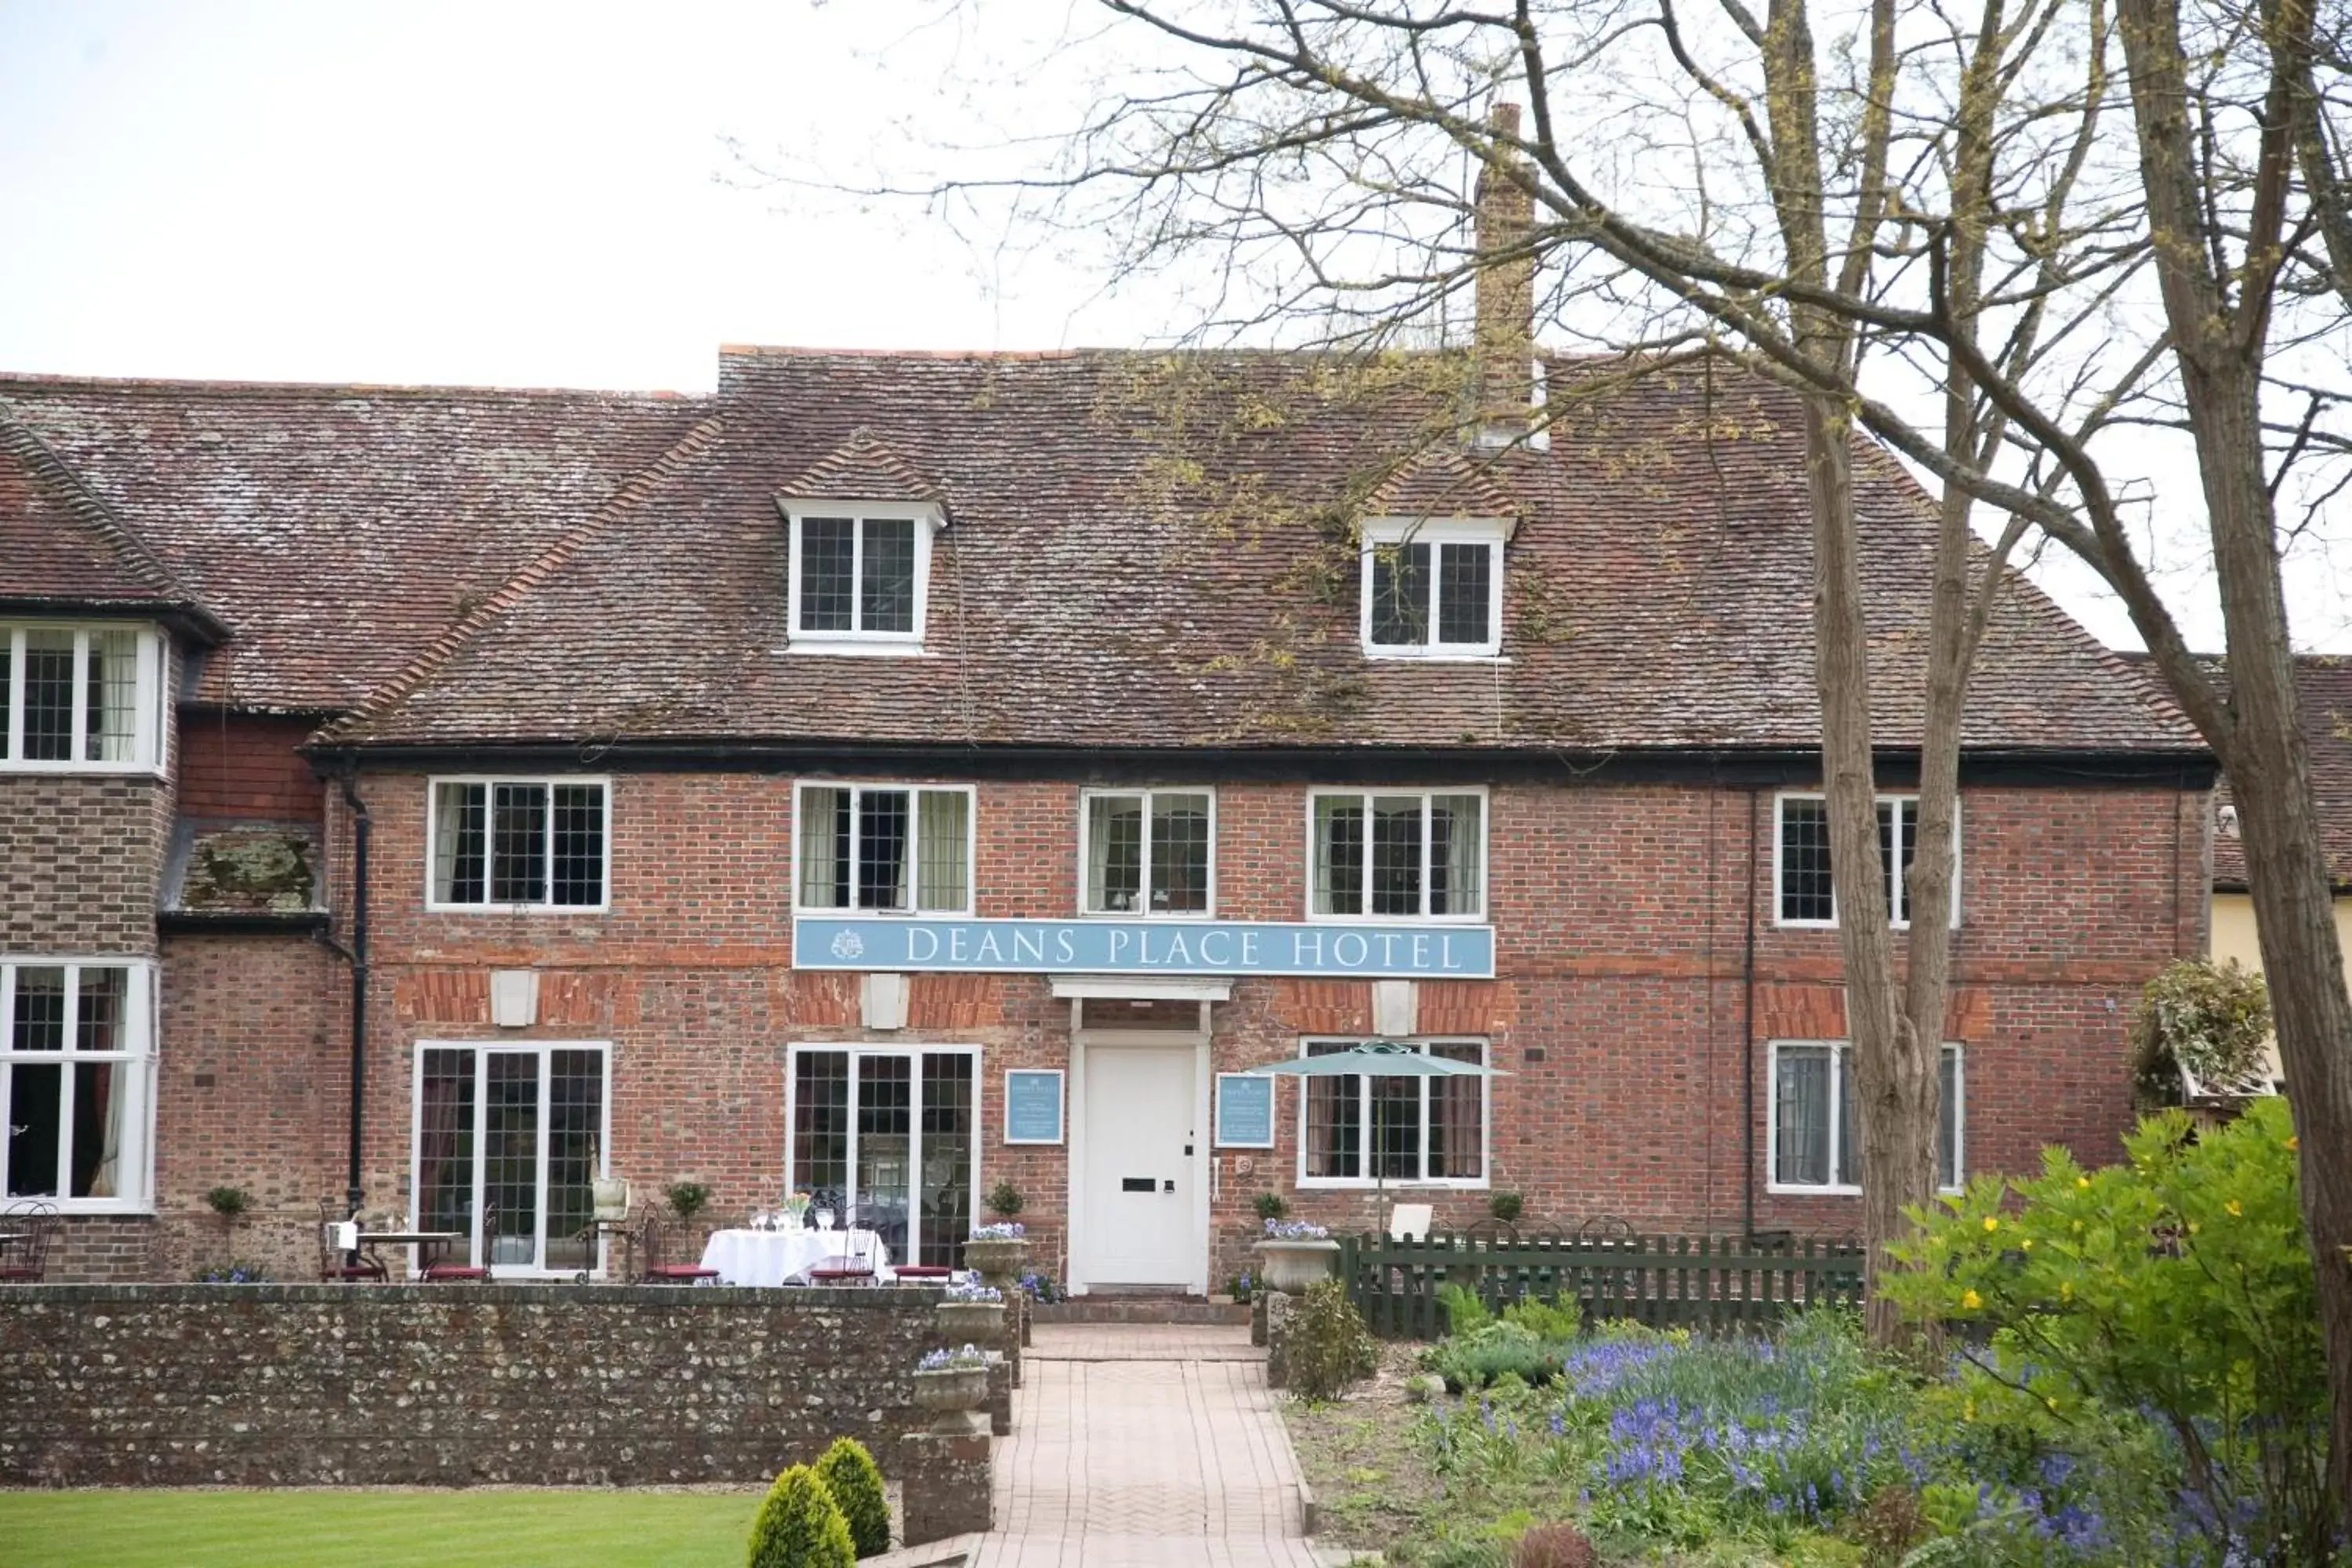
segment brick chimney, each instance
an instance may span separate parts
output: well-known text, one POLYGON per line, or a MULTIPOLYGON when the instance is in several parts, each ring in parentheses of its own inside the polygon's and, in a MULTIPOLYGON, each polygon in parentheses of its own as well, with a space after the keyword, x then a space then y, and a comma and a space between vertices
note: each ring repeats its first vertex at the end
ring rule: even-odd
MULTIPOLYGON (((1476 439, 1480 445, 1503 445, 1527 437, 1535 393, 1533 363, 1534 265, 1532 256, 1507 254, 1524 241, 1532 226, 1532 197, 1491 161, 1480 173, 1475 193, 1475 222, 1474 381, 1476 439)), ((1517 137, 1521 111, 1517 104, 1497 102, 1491 107, 1487 127, 1498 139, 1517 137)), ((1523 163, 1515 153, 1498 152, 1493 155, 1515 167, 1523 163)))

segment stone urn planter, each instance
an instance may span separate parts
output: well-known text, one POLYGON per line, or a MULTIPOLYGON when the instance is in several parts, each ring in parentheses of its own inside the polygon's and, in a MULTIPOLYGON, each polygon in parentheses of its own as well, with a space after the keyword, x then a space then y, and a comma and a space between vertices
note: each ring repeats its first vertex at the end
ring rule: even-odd
POLYGON ((965 1260, 968 1267, 977 1270, 991 1283, 1004 1289, 1016 1278, 1028 1257, 1028 1245, 1025 1237, 988 1238, 973 1237, 965 1243, 965 1260))
POLYGON ((915 1404, 932 1416, 932 1430, 957 1433, 970 1429, 971 1413, 981 1409, 988 1397, 988 1373, 985 1363, 972 1362, 929 1371, 918 1370, 913 1376, 915 1404))
POLYGON ((1339 1249, 1339 1243, 1328 1237, 1268 1237, 1255 1243, 1254 1248, 1260 1259, 1260 1279, 1272 1289, 1287 1293, 1300 1293, 1309 1286, 1334 1275, 1339 1249))
POLYGON ((935 1321, 943 1337, 955 1342, 971 1342, 985 1346, 997 1344, 1003 1337, 1006 1320, 1006 1303, 1000 1301, 958 1300, 951 1299, 940 1301, 935 1309, 935 1321))

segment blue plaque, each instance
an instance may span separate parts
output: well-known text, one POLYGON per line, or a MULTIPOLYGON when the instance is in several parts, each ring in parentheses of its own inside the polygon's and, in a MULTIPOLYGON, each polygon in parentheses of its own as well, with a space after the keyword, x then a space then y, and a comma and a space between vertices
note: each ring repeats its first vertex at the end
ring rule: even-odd
POLYGON ((1275 1146, 1275 1079, 1270 1077, 1243 1073, 1217 1074, 1214 1141, 1219 1147, 1271 1148, 1275 1146))
POLYGON ((1004 1142, 1009 1144, 1059 1144, 1063 1140, 1062 1118, 1064 1073, 1061 1069, 1011 1069, 1005 1073, 1005 1104, 1004 1142))
POLYGON ((1221 976, 1300 975, 1332 978, 1488 979, 1495 974, 1494 928, 1471 924, 995 919, 975 920, 803 914, 794 922, 793 963, 798 969, 888 972, 1024 973, 1221 976))

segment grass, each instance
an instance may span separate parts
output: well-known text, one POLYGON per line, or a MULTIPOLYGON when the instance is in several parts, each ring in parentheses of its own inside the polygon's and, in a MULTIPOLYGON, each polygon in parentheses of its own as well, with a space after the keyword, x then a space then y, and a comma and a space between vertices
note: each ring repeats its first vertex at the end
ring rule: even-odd
POLYGON ((0 1492, 0 1560, 16 1568, 713 1568, 740 1563, 762 1490, 440 1489, 373 1489, 362 1490, 138 1490, 0 1492))

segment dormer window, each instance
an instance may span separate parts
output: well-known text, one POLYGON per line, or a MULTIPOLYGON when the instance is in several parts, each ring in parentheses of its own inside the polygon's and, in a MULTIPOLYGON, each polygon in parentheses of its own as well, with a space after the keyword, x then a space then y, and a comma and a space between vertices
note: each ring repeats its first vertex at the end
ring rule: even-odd
POLYGON ((924 632, 931 537, 942 521, 936 504, 794 501, 786 504, 790 528, 791 647, 795 651, 838 653, 919 652, 924 632))
POLYGON ((1367 521, 1362 529, 1361 637, 1366 654, 1377 658, 1485 658, 1500 653, 1504 548, 1512 528, 1511 520, 1494 518, 1446 519, 1385 518, 1367 521))

